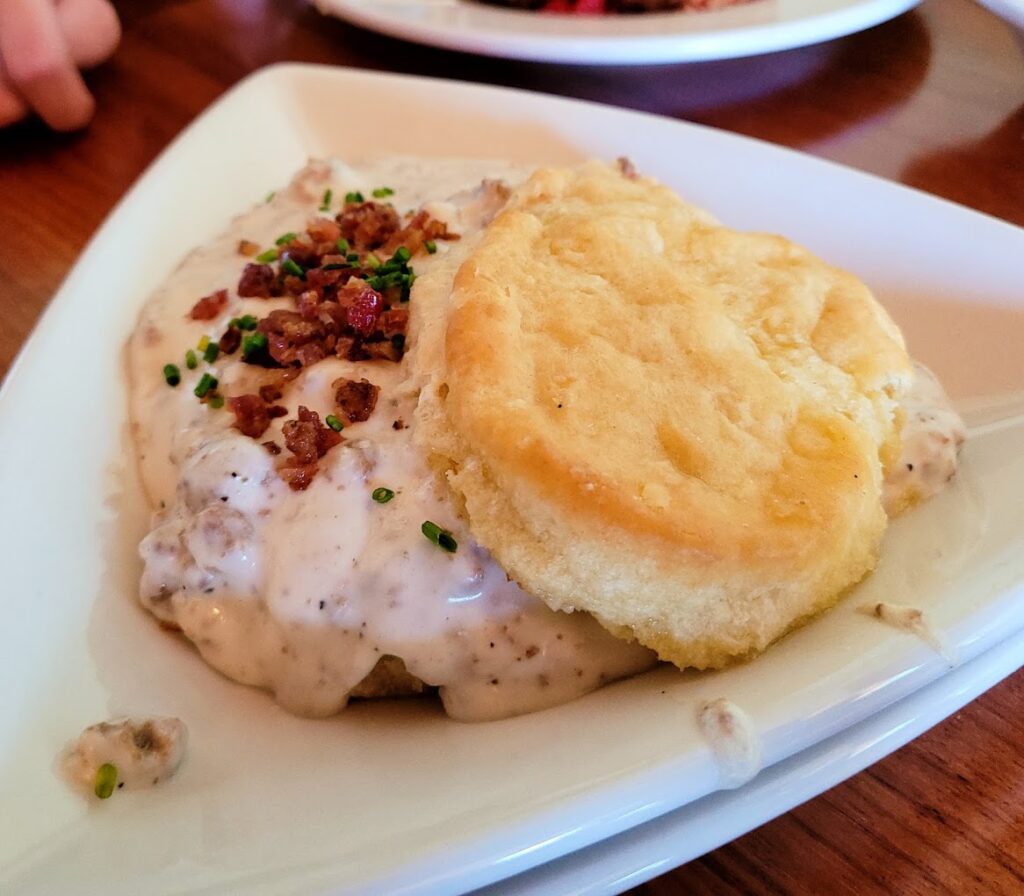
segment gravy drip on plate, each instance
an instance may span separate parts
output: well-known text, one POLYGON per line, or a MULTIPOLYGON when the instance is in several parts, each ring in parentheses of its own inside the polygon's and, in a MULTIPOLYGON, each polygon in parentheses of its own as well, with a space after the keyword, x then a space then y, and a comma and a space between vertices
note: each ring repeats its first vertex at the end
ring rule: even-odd
POLYGON ((894 516, 906 508, 931 497, 944 489, 955 476, 958 460, 958 452, 966 437, 966 428, 963 421, 952 406, 941 385, 931 371, 923 365, 915 362, 913 384, 903 403, 905 417, 901 433, 902 447, 898 462, 887 472, 883 487, 883 504, 890 516, 894 516))
MULTIPOLYGON (((177 362, 205 334, 215 341, 232 318, 287 306, 283 299, 239 299, 235 289, 244 260, 236 252, 241 238, 267 246, 281 233, 302 230, 328 188, 335 197, 388 185, 399 209, 415 208, 441 195, 452 200, 429 203, 431 213, 465 238, 493 216, 496 191, 465 189, 487 177, 519 178, 521 172, 500 163, 430 162, 428 181, 422 163, 397 158, 357 172, 340 164, 313 163, 271 201, 237 220, 229 233, 193 253, 146 307, 130 346, 133 428, 144 484, 158 513, 139 549, 144 562, 140 599, 156 616, 179 627, 211 665, 236 681, 269 689, 286 709, 305 716, 335 714, 383 656, 399 656, 411 674, 438 688, 447 713, 464 721, 500 718, 566 702, 610 681, 653 666, 653 653, 613 637, 587 615, 554 612, 514 584, 471 536, 411 440, 418 387, 403 364, 324 359, 286 385, 281 401, 293 416, 301 404, 325 416, 334 412, 332 381, 365 378, 381 388, 376 408, 368 420, 343 429, 344 441, 321 458, 316 478, 304 492, 290 490, 261 441, 282 441, 280 419, 257 441, 238 433, 229 410, 209 408, 191 392, 204 372, 214 373, 227 397, 254 392, 267 372, 232 357, 182 372, 181 384, 171 389, 160 375, 164 364, 177 362), (215 321, 193 321, 186 316, 196 299, 228 287, 229 305, 215 321), (423 536, 421 526, 427 519, 452 532, 459 549, 449 554, 423 536), (395 497, 383 504, 372 499, 375 488, 391 489, 395 497)), ((419 275, 450 249, 439 242, 437 256, 418 255, 412 260, 419 275)))

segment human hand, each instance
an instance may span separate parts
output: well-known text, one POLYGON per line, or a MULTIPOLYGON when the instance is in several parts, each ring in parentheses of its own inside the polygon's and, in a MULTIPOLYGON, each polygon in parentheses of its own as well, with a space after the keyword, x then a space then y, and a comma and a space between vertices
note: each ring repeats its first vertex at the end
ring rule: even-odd
POLYGON ((115 11, 107 0, 0 0, 0 127, 18 121, 34 111, 53 129, 64 131, 83 127, 91 119, 95 104, 78 70, 98 65, 112 54, 120 37, 120 25, 115 11))

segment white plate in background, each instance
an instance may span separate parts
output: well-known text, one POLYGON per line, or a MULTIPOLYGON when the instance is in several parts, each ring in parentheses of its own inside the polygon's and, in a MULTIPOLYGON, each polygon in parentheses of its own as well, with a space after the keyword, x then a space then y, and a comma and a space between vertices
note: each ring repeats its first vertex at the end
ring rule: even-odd
POLYGON ((550 14, 490 6, 470 0, 313 0, 321 12, 337 16, 359 26, 407 41, 483 55, 549 62, 600 65, 627 65, 701 61, 746 56, 804 46, 860 31, 891 19, 916 5, 921 0, 755 0, 732 8, 688 13, 678 12, 596 16, 550 14))
MULTIPOLYGON (((607 107, 497 88, 291 64, 265 70, 240 84, 193 124, 151 167, 100 229, 43 317, 0 393, 0 569, 4 570, 0 612, 0 891, 23 893, 367 892, 451 892, 491 883, 585 847, 704 797, 717 787, 717 771, 694 721, 703 699, 725 696, 748 710, 770 765, 826 740, 855 749, 854 726, 916 692, 933 720, 953 708, 950 665, 915 638, 886 627, 856 610, 871 599, 918 605, 965 663, 1024 630, 1024 425, 1020 417, 1024 307, 1019 271, 1024 231, 940 200, 807 156, 706 128, 607 107), (312 155, 410 152, 557 162, 624 154, 733 226, 783 232, 866 279, 904 328, 914 353, 933 366, 956 397, 984 408, 989 423, 972 432, 956 487, 892 525, 878 571, 835 609, 743 666, 703 676, 662 669, 606 688, 564 707, 478 726, 453 722, 428 701, 363 703, 326 722, 289 718, 265 694, 225 681, 135 605, 136 543, 147 522, 127 453, 120 351, 143 300, 191 247, 223 229, 232 216, 280 186, 312 155), (183 717, 191 732, 187 764, 167 786, 89 806, 65 789, 52 768, 56 752, 86 724, 115 715, 157 713, 183 717), (1019 419, 998 422, 1015 406, 1019 419)), ((742 833, 751 820, 741 805, 717 818, 714 841, 742 833)), ((823 775, 805 779, 807 797, 832 783, 823 775)), ((988 664, 986 675, 1005 674, 1011 666, 988 664)))
POLYGON ((1024 34, 1024 0, 977 0, 981 4, 1016 28, 1024 34))

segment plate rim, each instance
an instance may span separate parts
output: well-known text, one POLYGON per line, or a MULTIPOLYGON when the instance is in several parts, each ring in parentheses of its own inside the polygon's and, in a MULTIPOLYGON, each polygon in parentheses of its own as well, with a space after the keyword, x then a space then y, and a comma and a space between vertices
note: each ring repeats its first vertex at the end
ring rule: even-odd
MULTIPOLYGON (((472 0, 452 0, 450 17, 433 22, 404 18, 391 12, 388 6, 374 6, 372 0, 314 0, 315 7, 323 14, 335 16, 361 28, 401 40, 466 53, 535 62, 580 65, 626 66, 705 62, 777 52, 835 39, 881 24, 919 5, 923 0, 847 0, 833 10, 806 14, 795 19, 696 31, 671 31, 649 34, 616 34, 616 20, 588 23, 589 27, 608 25, 595 34, 572 33, 554 34, 530 24, 536 13, 495 7, 478 8, 472 0), (469 17, 468 27, 461 20, 469 17)), ((726 9, 693 13, 647 13, 665 23, 686 16, 716 17, 735 13, 739 6, 726 9)), ((407 0, 425 9, 435 5, 428 0, 407 0)), ((773 0, 752 0, 767 3, 773 0)))

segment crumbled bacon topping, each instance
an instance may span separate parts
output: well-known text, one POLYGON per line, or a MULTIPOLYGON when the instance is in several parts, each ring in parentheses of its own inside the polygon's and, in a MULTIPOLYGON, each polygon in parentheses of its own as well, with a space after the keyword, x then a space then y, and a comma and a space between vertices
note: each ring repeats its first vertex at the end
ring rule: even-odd
MULTIPOLYGON (((334 219, 322 216, 311 218, 302 234, 289 234, 277 241, 278 258, 270 264, 255 260, 245 264, 236 289, 241 298, 293 298, 293 307, 275 309, 257 320, 251 315, 232 320, 216 343, 221 353, 228 355, 242 349, 242 361, 275 370, 276 381, 259 386, 258 393, 227 398, 236 429, 255 440, 264 435, 273 419, 288 416, 287 408, 274 403, 282 397, 281 387, 304 369, 332 355, 352 361, 379 360, 398 362, 403 356, 410 313, 406 305, 415 275, 408 262, 420 252, 435 252, 434 241, 460 238, 423 210, 408 215, 405 224, 391 203, 348 202, 334 219)), ((285 421, 281 431, 289 457, 277 467, 280 475, 295 491, 307 488, 317 473, 319 459, 343 439, 314 412, 300 405, 295 419, 285 421)), ((348 425, 367 420, 375 408, 380 388, 366 380, 339 379, 332 384, 340 416, 348 425)), ((228 307, 228 290, 220 290, 199 300, 189 314, 195 320, 214 320, 228 307)), ((238 246, 239 254, 255 257, 260 246, 244 239, 238 246)), ((273 456, 283 452, 275 440, 260 443, 273 456)))
POLYGON ((192 308, 189 315, 192 320, 213 320, 223 312, 228 303, 228 294, 226 289, 221 289, 198 300, 192 308))
POLYGON ((398 335, 405 336, 409 318, 409 312, 407 308, 395 308, 383 312, 380 316, 379 323, 379 328, 386 338, 391 339, 398 335))
POLYGON ((341 232, 341 236, 347 240, 351 246, 370 250, 382 247, 400 230, 400 220, 397 212, 392 205, 368 201, 359 203, 348 203, 343 211, 337 216, 336 220, 341 232))
POLYGON ((266 405, 259 396, 252 394, 228 398, 227 402, 230 409, 235 415, 235 421, 234 426, 242 433, 254 439, 259 439, 270 425, 270 417, 266 405))
POLYGON ((354 381, 343 377, 333 381, 332 386, 335 390, 335 400, 345 420, 350 424, 367 420, 371 414, 376 404, 380 388, 365 379, 354 381))
POLYGON ((276 275, 271 265, 258 263, 248 263, 244 268, 237 287, 239 297, 255 297, 268 298, 275 294, 276 275))
POLYGON ((299 406, 296 419, 290 420, 285 423, 282 430, 286 447, 293 455, 279 467, 278 472, 293 490, 304 490, 310 485, 318 470, 317 461, 325 455, 327 451, 342 441, 342 436, 322 423, 318 414, 303 406, 299 406))
POLYGON ((430 217, 427 211, 419 210, 403 228, 391 236, 386 246, 387 252, 393 252, 401 246, 405 246, 414 255, 422 250, 427 241, 444 240, 453 241, 459 239, 459 235, 450 233, 444 223, 430 217))
POLYGON ((236 326, 230 326, 222 335, 218 341, 218 345, 220 352, 227 354, 231 354, 235 352, 241 344, 242 334, 241 330, 236 326))
MULTIPOLYGON (((346 323, 355 333, 364 338, 370 337, 378 327, 378 321, 383 311, 383 299, 380 293, 366 285, 357 285, 354 294, 345 295, 346 323)), ((358 282, 351 281, 345 288, 348 293, 350 288, 358 282)))
POLYGON ((632 180, 638 179, 639 175, 637 170, 632 160, 625 156, 621 156, 616 159, 617 166, 622 176, 627 179, 632 180))
POLYGON ((330 333, 324 322, 316 319, 310 320, 298 312, 278 308, 258 322, 257 331, 267 336, 267 347, 270 357, 280 366, 310 366, 327 357, 330 333))

